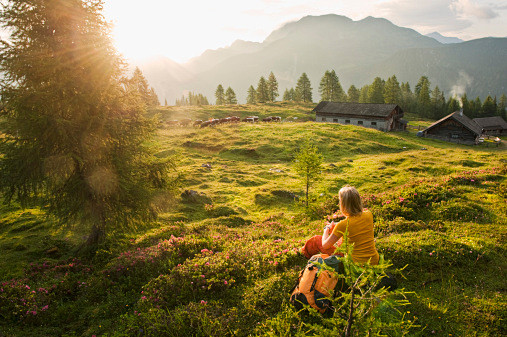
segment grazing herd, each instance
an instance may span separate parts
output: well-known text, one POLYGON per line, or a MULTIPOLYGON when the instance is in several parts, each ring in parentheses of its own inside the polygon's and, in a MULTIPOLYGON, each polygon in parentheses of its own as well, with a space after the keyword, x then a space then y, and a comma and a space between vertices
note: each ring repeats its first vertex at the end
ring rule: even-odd
MULTIPOLYGON (((232 116, 230 117, 222 118, 218 119, 216 118, 212 118, 208 120, 195 120, 187 119, 167 121, 166 124, 168 126, 177 126, 186 127, 190 126, 197 127, 205 127, 228 123, 247 122, 254 123, 259 121, 259 116, 248 116, 242 119, 237 116, 232 116)), ((280 122, 282 121, 281 117, 277 116, 272 116, 261 119, 264 122, 280 122)))

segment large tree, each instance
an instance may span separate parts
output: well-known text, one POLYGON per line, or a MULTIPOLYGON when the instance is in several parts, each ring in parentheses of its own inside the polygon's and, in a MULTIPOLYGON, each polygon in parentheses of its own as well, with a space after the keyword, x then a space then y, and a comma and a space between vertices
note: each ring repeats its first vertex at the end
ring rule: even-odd
POLYGON ((322 78, 319 87, 319 92, 321 95, 321 101, 333 101, 335 102, 346 101, 346 96, 340 83, 339 79, 334 70, 330 71, 326 71, 322 78))
POLYGON ((306 73, 303 73, 299 79, 298 80, 297 85, 295 91, 296 99, 297 101, 308 102, 312 102, 312 90, 310 81, 306 73))
POLYGON ((268 88, 268 97, 270 102, 274 102, 279 95, 278 88, 278 83, 276 78, 273 72, 271 72, 268 78, 268 84, 267 82, 268 88))
POLYGON ((153 215, 153 194, 167 182, 167 164, 156 161, 146 142, 155 130, 155 123, 145 118, 144 105, 137 90, 133 89, 125 75, 126 68, 111 43, 109 26, 101 14, 103 1, 59 0, 48 1, 36 0, 4 0, 1 6, 0 21, 10 36, 1 42, 0 53, 2 120, 3 135, 0 145, 0 188, 7 201, 16 200, 25 205, 39 204, 50 214, 55 216, 63 223, 79 224, 91 232, 88 243, 97 243, 108 231, 122 227, 129 227, 153 215))

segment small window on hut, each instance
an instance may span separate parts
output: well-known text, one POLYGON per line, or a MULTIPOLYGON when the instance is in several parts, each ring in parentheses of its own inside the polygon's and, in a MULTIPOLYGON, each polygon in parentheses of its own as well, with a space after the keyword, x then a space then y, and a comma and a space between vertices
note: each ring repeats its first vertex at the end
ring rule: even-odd
POLYGON ((333 122, 336 123, 338 122, 338 119, 333 119, 333 122))
POLYGON ((358 125, 363 125, 363 121, 358 121, 358 125))
POLYGON ((350 120, 345 120, 345 124, 350 124, 350 120))
POLYGON ((371 122, 371 124, 372 126, 376 126, 377 124, 377 122, 371 122))

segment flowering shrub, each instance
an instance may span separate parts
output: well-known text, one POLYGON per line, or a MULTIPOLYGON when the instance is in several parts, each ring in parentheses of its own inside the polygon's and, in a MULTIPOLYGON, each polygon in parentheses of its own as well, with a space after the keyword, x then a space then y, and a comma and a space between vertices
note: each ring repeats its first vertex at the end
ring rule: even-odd
POLYGON ((240 246, 231 247, 227 252, 214 252, 205 248, 192 259, 187 259, 184 263, 176 265, 168 275, 161 275, 149 283, 144 287, 139 307, 148 307, 152 306, 171 307, 181 303, 186 303, 197 298, 208 299, 226 290, 235 287, 237 283, 244 283, 252 279, 271 273, 275 270, 281 270, 295 263, 298 257, 296 244, 299 248, 299 242, 278 239, 271 242, 255 242, 248 243, 243 241, 240 246))
POLYGON ((25 281, 19 280, 4 281, 0 285, 0 317, 7 321, 37 321, 39 316, 45 311, 48 310, 51 299, 50 291, 44 288, 40 288, 30 287, 25 281))
POLYGON ((217 246, 217 242, 213 241, 206 237, 199 237, 191 236, 179 237, 171 236, 170 239, 160 241, 155 245, 143 248, 139 247, 134 250, 127 251, 122 253, 114 260, 107 265, 102 274, 107 276, 111 280, 118 280, 123 277, 127 277, 137 276, 143 280, 149 279, 152 276, 157 275, 161 272, 169 269, 188 258, 192 257, 204 248, 209 249, 215 249, 217 246))
POLYGON ((473 171, 466 171, 459 174, 453 175, 447 178, 447 182, 449 186, 466 185, 473 185, 477 186, 488 180, 497 180, 502 179, 502 174, 506 173, 500 168, 491 168, 493 169, 488 169, 473 171))

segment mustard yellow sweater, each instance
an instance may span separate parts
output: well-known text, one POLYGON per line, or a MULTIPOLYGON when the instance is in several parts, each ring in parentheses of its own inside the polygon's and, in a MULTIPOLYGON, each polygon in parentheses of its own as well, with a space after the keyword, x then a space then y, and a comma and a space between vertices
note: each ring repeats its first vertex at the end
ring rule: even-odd
POLYGON ((337 224, 332 233, 339 238, 342 238, 348 227, 348 244, 353 244, 352 258, 355 263, 364 263, 369 261, 371 265, 377 265, 379 261, 379 255, 375 246, 373 226, 373 217, 370 211, 364 210, 361 215, 348 217, 337 224))

